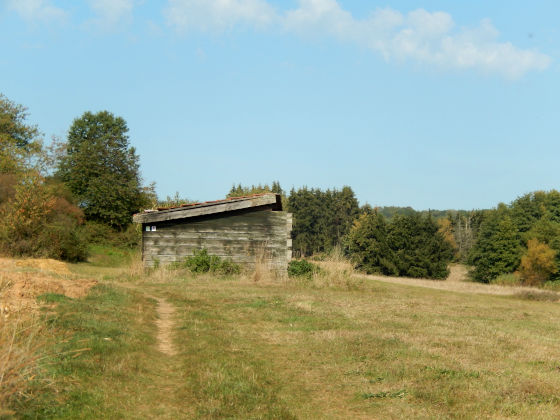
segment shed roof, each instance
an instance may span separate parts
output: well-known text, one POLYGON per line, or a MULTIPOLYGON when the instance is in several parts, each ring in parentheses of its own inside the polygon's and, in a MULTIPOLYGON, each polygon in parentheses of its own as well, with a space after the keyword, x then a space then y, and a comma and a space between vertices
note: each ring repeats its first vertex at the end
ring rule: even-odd
POLYGON ((256 210, 262 207, 269 207, 273 210, 282 211, 282 205, 280 195, 272 193, 265 193, 247 196, 237 197, 231 197, 226 199, 199 203, 185 204, 179 206, 173 207, 158 208, 157 210, 147 210, 142 213, 136 214, 132 217, 135 223, 149 223, 189 218, 198 216, 202 216, 254 208, 256 210))

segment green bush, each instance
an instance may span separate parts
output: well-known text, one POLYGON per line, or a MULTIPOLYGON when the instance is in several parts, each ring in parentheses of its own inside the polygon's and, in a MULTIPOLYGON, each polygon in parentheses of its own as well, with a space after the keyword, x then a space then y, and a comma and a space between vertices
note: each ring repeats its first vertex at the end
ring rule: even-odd
POLYGON ((83 230, 86 241, 92 244, 107 245, 111 245, 116 247, 131 248, 135 248, 139 246, 142 237, 141 230, 141 225, 137 224, 129 224, 126 229, 122 231, 113 228, 105 224, 93 221, 89 221, 84 224, 83 230))
POLYGON ((209 255, 207 249, 201 249, 193 251, 193 256, 187 258, 182 262, 172 264, 171 267, 177 269, 185 268, 189 270, 194 274, 199 274, 212 273, 224 275, 232 275, 239 274, 241 271, 240 265, 234 263, 229 259, 222 259, 217 256, 209 255))
POLYGON ((319 267, 312 263, 311 263, 304 259, 299 260, 294 260, 289 262, 288 269, 288 275, 291 277, 305 277, 309 278, 315 273, 319 271, 319 267))
POLYGON ((38 241, 44 251, 46 257, 73 262, 85 261, 88 256, 88 245, 82 232, 74 227, 70 221, 58 220, 47 226, 40 235, 38 241))

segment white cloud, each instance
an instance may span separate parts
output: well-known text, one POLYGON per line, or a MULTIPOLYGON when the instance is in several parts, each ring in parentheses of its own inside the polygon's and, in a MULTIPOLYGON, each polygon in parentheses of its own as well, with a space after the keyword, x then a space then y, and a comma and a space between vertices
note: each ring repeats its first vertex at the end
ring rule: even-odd
POLYGON ((513 79, 521 77, 530 71, 547 69, 551 62, 550 57, 537 51, 519 48, 508 42, 499 42, 499 31, 487 20, 482 20, 479 25, 469 28, 458 28, 450 14, 443 12, 430 12, 420 9, 404 14, 392 8, 378 9, 365 19, 357 19, 349 12, 343 9, 336 0, 298 0, 298 8, 281 13, 276 10, 265 0, 169 0, 165 13, 168 23, 179 31, 192 30, 203 30, 222 31, 240 24, 258 27, 279 27, 288 32, 305 36, 322 37, 326 36, 364 46, 379 53, 387 60, 412 61, 448 69, 468 69, 497 74, 513 79))
POLYGON ((270 24, 277 16, 274 8, 264 0, 169 0, 165 13, 168 23, 181 31, 194 29, 199 30, 223 30, 228 29, 236 25, 245 23, 251 25, 262 27, 270 24))
POLYGON ((89 0, 90 7, 98 14, 99 18, 96 22, 104 25, 113 26, 121 21, 130 17, 131 16, 134 4, 134 0, 89 0))
POLYGON ((61 19, 66 18, 66 12, 62 9, 54 6, 47 0, 6 0, 5 3, 7 8, 16 12, 25 19, 31 21, 41 20, 46 21, 61 19))

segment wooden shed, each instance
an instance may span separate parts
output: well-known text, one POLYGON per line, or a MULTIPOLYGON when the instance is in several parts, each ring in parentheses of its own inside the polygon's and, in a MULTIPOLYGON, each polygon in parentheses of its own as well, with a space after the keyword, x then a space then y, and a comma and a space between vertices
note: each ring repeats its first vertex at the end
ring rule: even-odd
POLYGON ((146 267, 183 260, 192 255, 195 250, 206 249, 210 255, 214 255, 224 258, 229 258, 234 262, 248 268, 253 268, 258 257, 272 269, 285 272, 292 255, 291 244, 292 215, 283 211, 280 195, 268 193, 242 197, 237 197, 221 200, 146 211, 134 216, 134 222, 142 224, 142 258, 146 267))

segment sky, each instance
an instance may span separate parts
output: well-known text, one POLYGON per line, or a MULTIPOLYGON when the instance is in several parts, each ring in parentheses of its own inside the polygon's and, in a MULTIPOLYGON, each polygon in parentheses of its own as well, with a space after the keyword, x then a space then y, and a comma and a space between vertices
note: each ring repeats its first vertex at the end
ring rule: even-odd
POLYGON ((159 197, 177 193, 190 199, 203 201, 223 198, 234 184, 250 185, 278 180, 285 190, 305 186, 325 189, 351 186, 361 204, 407 206, 419 209, 490 208, 532 191, 560 188, 559 156, 560 38, 558 21, 560 2, 553 0, 448 1, 267 0, 0 0, 0 94, 28 108, 28 122, 38 125, 47 142, 54 136, 64 139, 73 120, 87 111, 107 110, 127 120, 131 144, 138 151, 144 183, 155 182, 159 197))

